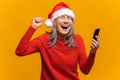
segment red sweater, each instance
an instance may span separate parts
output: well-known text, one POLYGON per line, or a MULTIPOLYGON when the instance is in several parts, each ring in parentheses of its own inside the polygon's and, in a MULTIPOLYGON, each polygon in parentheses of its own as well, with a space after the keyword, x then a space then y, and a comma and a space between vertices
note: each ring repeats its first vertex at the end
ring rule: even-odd
POLYGON ((16 54, 19 56, 22 56, 30 54, 36 52, 40 52, 42 60, 42 64, 41 79, 39 80, 80 80, 78 79, 77 66, 78 68, 77 64, 79 64, 81 70, 84 74, 88 74, 94 62, 95 54, 90 53, 88 57, 87 57, 83 40, 81 36, 74 34, 73 37, 75 42, 77 46, 77 47, 69 49, 71 50, 66 49, 68 48, 64 45, 65 41, 66 40, 58 39, 56 45, 58 46, 48 47, 48 40, 50 36, 49 34, 44 34, 40 36, 39 37, 32 40, 30 40, 32 36, 36 29, 34 29, 31 27, 29 27, 29 28, 21 40, 16 50, 16 54))

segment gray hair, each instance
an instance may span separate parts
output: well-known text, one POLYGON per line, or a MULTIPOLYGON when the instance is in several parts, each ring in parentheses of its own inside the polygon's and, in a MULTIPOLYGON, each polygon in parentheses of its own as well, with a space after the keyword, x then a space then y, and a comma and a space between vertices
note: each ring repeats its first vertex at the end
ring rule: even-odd
MULTIPOLYGON (((76 45, 73 38, 74 28, 73 24, 71 28, 71 29, 65 38, 66 42, 65 41, 65 46, 66 44, 68 48, 75 47, 76 47, 76 45)), ((54 20, 53 24, 52 31, 50 34, 49 43, 49 47, 51 47, 55 45, 56 45, 57 37, 58 39, 58 34, 56 28, 56 24, 54 20)))

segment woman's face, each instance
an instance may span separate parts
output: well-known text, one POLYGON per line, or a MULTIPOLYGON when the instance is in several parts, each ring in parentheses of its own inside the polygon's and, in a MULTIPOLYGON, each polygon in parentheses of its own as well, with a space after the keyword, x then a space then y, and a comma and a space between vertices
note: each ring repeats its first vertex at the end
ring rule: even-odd
POLYGON ((70 16, 64 15, 61 16, 56 19, 56 26, 58 34, 59 37, 63 38, 64 37, 68 34, 71 29, 72 26, 73 28, 73 20, 70 16))

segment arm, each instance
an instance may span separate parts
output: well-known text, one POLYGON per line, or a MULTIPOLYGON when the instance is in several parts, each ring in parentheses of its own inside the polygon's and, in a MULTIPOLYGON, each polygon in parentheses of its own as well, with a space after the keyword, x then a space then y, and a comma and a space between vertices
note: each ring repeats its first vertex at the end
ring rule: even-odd
POLYGON ((25 34, 22 38, 17 48, 16 49, 15 53, 17 54, 15 55, 22 56, 27 55, 38 51, 38 46, 37 42, 38 42, 37 38, 31 41, 30 40, 33 34, 36 30, 38 27, 42 25, 43 19, 38 17, 37 18, 33 18, 31 26, 29 28, 25 34))
POLYGON ((97 36, 97 41, 93 39, 91 43, 91 48, 88 58, 85 51, 85 48, 83 40, 81 40, 81 47, 80 51, 79 64, 81 70, 84 74, 88 74, 90 71, 94 63, 95 55, 97 50, 99 46, 99 41, 97 36))

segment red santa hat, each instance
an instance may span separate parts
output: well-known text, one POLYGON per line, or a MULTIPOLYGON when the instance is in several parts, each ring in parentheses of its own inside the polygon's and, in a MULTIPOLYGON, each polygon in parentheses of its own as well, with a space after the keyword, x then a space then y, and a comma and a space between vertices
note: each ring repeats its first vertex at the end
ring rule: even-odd
POLYGON ((51 12, 49 13, 48 18, 45 22, 45 25, 48 27, 53 27, 53 21, 60 16, 64 15, 68 15, 68 16, 72 17, 73 21, 75 20, 75 16, 73 12, 65 3, 61 2, 56 5, 55 6, 51 12))

